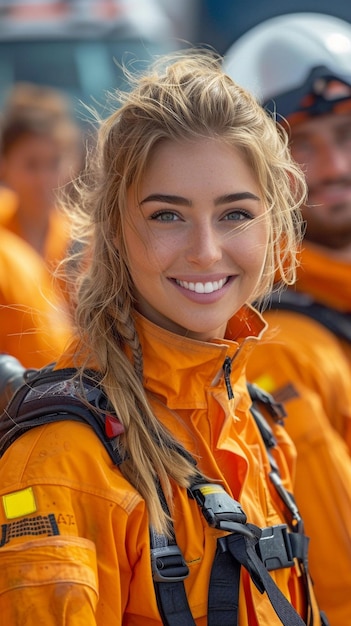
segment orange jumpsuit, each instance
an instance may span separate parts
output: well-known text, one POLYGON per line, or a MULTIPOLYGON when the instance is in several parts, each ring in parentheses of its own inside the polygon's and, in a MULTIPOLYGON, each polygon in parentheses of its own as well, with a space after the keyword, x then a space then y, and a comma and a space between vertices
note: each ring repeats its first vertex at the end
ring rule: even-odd
POLYGON ((53 291, 51 278, 42 260, 29 245, 5 229, 0 228, 0 352, 8 353, 15 357, 26 367, 38 368, 57 359, 59 355, 64 349, 69 338, 71 330, 66 308, 53 291))
MULTIPOLYGON (((319 605, 327 613, 331 626, 343 626, 351 623, 351 386, 351 345, 341 340, 319 323, 301 314, 288 311, 266 311, 265 318, 271 327, 262 343, 256 347, 249 359, 247 373, 249 379, 256 382, 284 402, 288 415, 285 426, 296 446, 298 455, 294 490, 300 510, 305 521, 306 531, 311 538, 310 549, 310 568, 319 605)), ((315 299, 340 311, 351 311, 351 266, 326 257, 315 247, 306 243, 302 256, 296 289, 312 295, 315 299)))
MULTIPOLYGON (((161 626, 155 598, 150 563, 149 524, 145 503, 138 493, 123 477, 90 427, 79 423, 65 421, 34 428, 11 445, 0 461, 0 523, 3 529, 3 544, 0 550, 0 612, 6 625, 53 626, 81 625, 88 626, 161 626)), ((262 527, 282 522, 281 503, 267 476, 270 470, 266 450, 250 413, 244 373, 247 357, 264 326, 261 317, 252 311, 246 323, 237 317, 231 319, 226 339, 205 343, 175 335, 136 315, 136 320, 144 356, 144 383, 155 414, 198 461, 200 470, 218 481, 240 502, 250 521, 262 527), (222 371, 224 359, 233 357, 231 381, 235 399, 229 399, 222 371)), ((209 577, 217 540, 224 532, 209 527, 195 501, 190 499, 185 490, 173 484, 174 534, 191 572, 185 583, 190 606, 197 626, 206 626, 209 577)), ((243 570, 241 578, 239 609, 239 626, 282 626, 265 594, 260 594, 243 570)), ((272 571, 273 577, 285 595, 302 611, 303 603, 298 566, 272 571)), ((283 428, 278 426, 278 434, 289 453, 284 457, 279 447, 277 452, 284 482, 291 488, 290 472, 294 462, 294 449, 283 428)), ((59 360, 59 366, 68 367, 72 362, 68 356, 59 360)), ((316 616, 315 625, 321 624, 316 616)))

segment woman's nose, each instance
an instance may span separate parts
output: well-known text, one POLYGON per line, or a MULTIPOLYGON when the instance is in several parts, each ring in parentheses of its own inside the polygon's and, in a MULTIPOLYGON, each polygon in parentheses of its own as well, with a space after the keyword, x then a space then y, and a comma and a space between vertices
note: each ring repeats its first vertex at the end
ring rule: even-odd
POLYGON ((190 239, 188 249, 188 261, 194 264, 204 267, 209 267, 218 261, 222 256, 222 244, 220 235, 219 235, 211 224, 204 224, 193 228, 189 238, 190 239))

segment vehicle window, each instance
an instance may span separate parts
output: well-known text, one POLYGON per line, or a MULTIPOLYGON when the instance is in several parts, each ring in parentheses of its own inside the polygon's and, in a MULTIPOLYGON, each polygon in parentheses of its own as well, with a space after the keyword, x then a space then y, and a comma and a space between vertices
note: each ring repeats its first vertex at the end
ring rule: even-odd
POLYGON ((118 65, 123 62, 137 70, 149 62, 153 56, 169 51, 172 47, 165 42, 148 42, 144 44, 138 40, 104 40, 94 40, 4 41, 0 42, 0 109, 8 91, 14 82, 25 81, 51 86, 65 91, 72 99, 73 107, 77 114, 84 109, 80 102, 90 106, 95 106, 99 112, 104 107, 106 92, 117 87, 126 88, 122 71, 118 65))

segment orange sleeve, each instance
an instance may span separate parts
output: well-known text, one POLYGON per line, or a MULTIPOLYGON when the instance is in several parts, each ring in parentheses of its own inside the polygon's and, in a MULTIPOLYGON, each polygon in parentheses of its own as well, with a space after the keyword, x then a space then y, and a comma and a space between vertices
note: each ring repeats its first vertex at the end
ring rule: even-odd
POLYGON ((97 568, 94 544, 86 539, 67 536, 38 539, 10 547, 2 547, 1 558, 2 566, 0 570, 0 604, 3 623, 8 625, 21 623, 24 615, 30 616, 30 624, 39 624, 45 614, 45 626, 67 624, 67 616, 74 616, 71 623, 92 626, 96 624, 95 614, 98 596, 97 568))

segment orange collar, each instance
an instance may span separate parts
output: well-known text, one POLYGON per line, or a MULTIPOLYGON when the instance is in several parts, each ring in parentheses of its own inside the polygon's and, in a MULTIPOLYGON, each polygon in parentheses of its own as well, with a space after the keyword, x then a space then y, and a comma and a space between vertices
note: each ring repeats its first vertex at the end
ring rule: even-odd
MULTIPOLYGON (((143 352, 144 362, 144 384, 146 389, 158 395, 162 395, 169 406, 185 407, 204 406, 206 390, 214 385, 223 375, 223 365, 227 356, 232 360, 232 379, 238 379, 244 370, 250 353, 268 326, 260 314, 253 307, 243 307, 228 323, 226 338, 216 339, 211 342, 202 342, 172 333, 154 324, 136 312, 135 321, 143 352)), ((84 362, 85 353, 78 353, 79 341, 75 339, 57 362, 56 368, 77 367, 84 362)), ((89 367, 96 368, 95 359, 91 357, 89 367)))
POLYGON ((174 334, 150 322, 139 314, 135 315, 136 325, 140 339, 144 357, 144 385, 147 390, 162 397, 170 408, 180 408, 201 407, 206 405, 206 392, 216 384, 223 375, 223 363, 228 356, 232 363, 232 380, 238 379, 244 371, 249 354, 266 328, 266 324, 260 314, 254 309, 250 307, 244 307, 229 321, 225 339, 215 339, 210 342, 203 342, 174 334))

